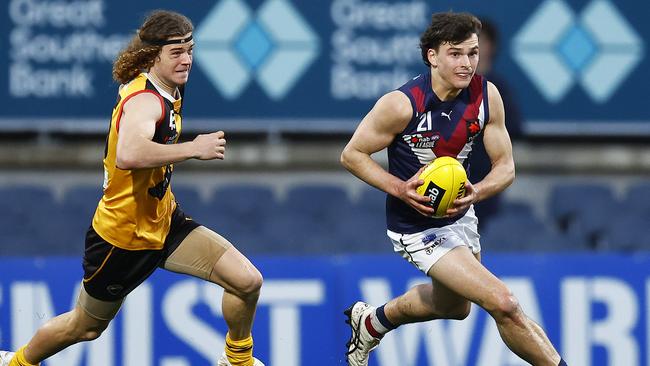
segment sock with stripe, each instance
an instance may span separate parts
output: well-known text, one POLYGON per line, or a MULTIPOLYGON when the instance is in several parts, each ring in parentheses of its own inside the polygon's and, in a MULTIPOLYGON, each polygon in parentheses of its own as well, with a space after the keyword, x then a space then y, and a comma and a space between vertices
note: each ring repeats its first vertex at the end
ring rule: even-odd
POLYGON ((387 318, 384 311, 384 304, 376 309, 374 313, 370 314, 365 320, 365 324, 366 328, 371 335, 376 338, 380 339, 387 333, 397 327, 390 322, 387 318))
POLYGON ((30 363, 26 361, 24 354, 24 350, 27 346, 23 346, 17 351, 12 359, 9 364, 9 366, 38 366, 38 364, 35 365, 30 363))
POLYGON ((225 349, 226 355, 228 360, 232 366, 253 366, 253 359, 252 355, 253 349, 253 341, 252 336, 249 335, 248 337, 242 340, 231 340, 229 333, 226 336, 226 345, 225 349))

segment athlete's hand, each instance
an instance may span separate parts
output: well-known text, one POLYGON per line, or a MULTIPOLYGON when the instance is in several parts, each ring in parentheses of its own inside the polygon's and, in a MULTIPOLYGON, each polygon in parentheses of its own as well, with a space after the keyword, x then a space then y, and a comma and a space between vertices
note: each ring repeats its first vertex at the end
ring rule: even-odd
POLYGON ((398 189, 398 197, 421 214, 430 218, 434 213, 434 209, 430 206, 431 199, 427 196, 423 196, 417 193, 415 190, 425 182, 419 178, 425 167, 424 165, 420 170, 413 175, 410 179, 402 183, 398 189))
POLYGON ((461 198, 455 199, 451 207, 447 211, 445 217, 453 217, 463 213, 470 207, 470 205, 478 201, 478 191, 468 180, 465 184, 466 192, 465 196, 461 198))
POLYGON ((225 135, 223 131, 220 131, 212 133, 199 135, 192 141, 195 153, 195 158, 202 160, 209 160, 218 159, 223 160, 224 156, 226 141, 224 137, 225 135))

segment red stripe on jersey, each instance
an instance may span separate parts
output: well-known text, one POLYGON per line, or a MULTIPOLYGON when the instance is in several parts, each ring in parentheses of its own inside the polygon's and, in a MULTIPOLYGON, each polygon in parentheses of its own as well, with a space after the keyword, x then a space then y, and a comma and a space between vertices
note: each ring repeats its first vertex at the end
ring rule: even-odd
MULTIPOLYGON (((478 116, 480 108, 480 106, 483 101, 483 77, 479 75, 474 75, 468 87, 470 96, 470 101, 467 109, 464 116, 471 110, 474 114, 474 116, 478 116)), ((470 117, 467 119, 472 119, 477 117, 470 117)))
POLYGON ((425 96, 422 90, 417 86, 414 87, 410 89, 410 91, 413 96, 414 99, 416 104, 416 109, 418 113, 420 113, 424 112, 425 108, 424 103, 425 96))
POLYGON ((150 93, 158 97, 161 105, 161 115, 156 123, 156 127, 158 127, 162 121, 165 115, 164 110, 165 112, 163 97, 151 90, 141 90, 131 94, 127 96, 121 104, 118 113, 118 117, 116 121, 116 132, 120 133, 119 132, 119 125, 121 120, 123 108, 127 101, 133 97, 139 94, 146 93, 150 93))
MULTIPOLYGON (((479 115, 480 107, 483 100, 483 78, 479 75, 475 75, 472 79, 468 87, 470 100, 463 114, 462 118, 458 123, 455 129, 447 141, 441 136, 432 150, 436 157, 449 156, 456 158, 468 141, 470 136, 470 128, 475 129, 474 125, 479 115)), ((476 133, 472 133, 474 136, 476 133)))

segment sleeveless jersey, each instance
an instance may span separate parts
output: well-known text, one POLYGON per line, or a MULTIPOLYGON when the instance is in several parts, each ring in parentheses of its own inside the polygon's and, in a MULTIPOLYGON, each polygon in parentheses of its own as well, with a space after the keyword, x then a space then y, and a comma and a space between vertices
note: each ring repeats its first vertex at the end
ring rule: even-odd
MULTIPOLYGON (((489 119, 487 97, 487 80, 479 75, 474 75, 468 87, 462 90, 455 99, 442 102, 432 90, 430 71, 417 76, 398 89, 408 97, 412 105, 413 115, 407 126, 391 143, 388 148, 389 172, 403 180, 408 180, 424 165, 438 157, 449 156, 456 158, 467 168, 467 159, 471 151, 474 138, 480 134, 489 119)), ((386 206, 388 230, 400 233, 415 233, 434 227, 441 227, 453 223, 460 217, 442 219, 425 217, 398 198, 388 195, 386 206)))
POLYGON ((155 132, 152 141, 163 144, 172 144, 177 142, 182 126, 181 110, 182 102, 182 88, 180 99, 175 99, 150 81, 145 72, 121 87, 113 112, 105 148, 103 163, 104 167, 104 193, 99 203, 92 221, 93 228, 103 239, 117 247, 128 250, 161 249, 169 231, 172 213, 176 205, 170 187, 173 165, 155 168, 124 170, 116 167, 116 150, 123 105, 131 98, 142 93, 151 93, 158 97, 163 111, 161 117, 156 123, 155 132))

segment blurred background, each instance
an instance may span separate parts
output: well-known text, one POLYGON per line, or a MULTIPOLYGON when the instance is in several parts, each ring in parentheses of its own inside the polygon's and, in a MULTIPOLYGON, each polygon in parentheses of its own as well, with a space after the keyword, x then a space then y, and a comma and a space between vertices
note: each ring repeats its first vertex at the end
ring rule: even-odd
MULTIPOLYGON (((342 365, 343 345, 348 336, 339 313, 358 297, 379 305, 424 278, 395 255, 385 234, 384 194, 365 185, 339 166, 339 155, 357 125, 379 97, 426 70, 417 45, 433 11, 470 11, 484 20, 479 71, 496 84, 503 96, 517 167, 517 180, 504 194, 477 207, 481 222, 483 254, 487 267, 506 280, 531 316, 541 323, 571 365, 650 365, 650 255, 650 114, 646 87, 650 79, 647 39, 650 33, 645 2, 597 0, 493 1, 359 1, 219 0, 182 4, 172 0, 131 2, 99 0, 6 0, 1 7, 0 95, 6 106, 0 110, 0 336, 2 349, 20 347, 43 320, 70 307, 79 281, 85 233, 101 193, 103 148, 118 85, 111 80, 112 61, 152 8, 177 10, 194 20, 196 45, 192 73, 186 92, 182 140, 190 140, 199 133, 225 130, 228 145, 225 161, 212 162, 190 161, 176 165, 171 187, 186 213, 228 238, 261 269, 266 278, 256 325, 256 350, 269 365, 342 365)), ((92 345, 80 345, 52 358, 46 365, 207 365, 218 356, 226 329, 214 300, 219 290, 192 280, 158 272, 130 297, 110 332, 92 345)), ((521 365, 499 341, 495 326, 478 310, 466 322, 439 322, 403 327, 386 338, 370 365, 521 365)), ((470 180, 476 182, 490 169, 479 140, 473 157, 470 180)), ((374 157, 385 165, 385 151, 374 157)))

